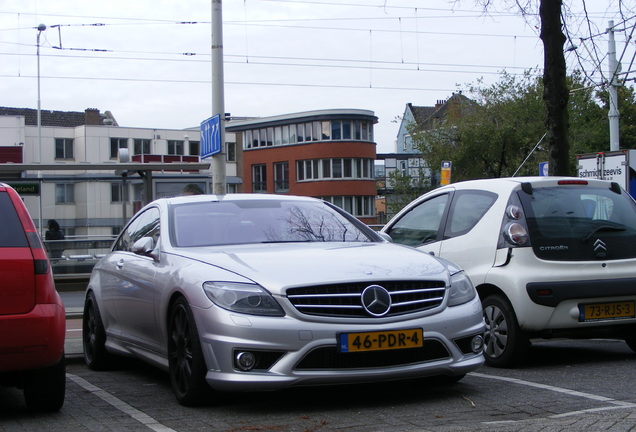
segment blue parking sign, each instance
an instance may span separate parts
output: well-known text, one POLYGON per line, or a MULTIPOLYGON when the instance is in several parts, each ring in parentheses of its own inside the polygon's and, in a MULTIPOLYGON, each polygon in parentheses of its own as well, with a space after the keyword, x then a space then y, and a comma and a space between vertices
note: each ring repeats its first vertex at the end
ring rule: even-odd
POLYGON ((220 114, 211 117, 201 123, 201 136, 200 155, 202 159, 219 153, 221 152, 221 142, 220 119, 220 114))

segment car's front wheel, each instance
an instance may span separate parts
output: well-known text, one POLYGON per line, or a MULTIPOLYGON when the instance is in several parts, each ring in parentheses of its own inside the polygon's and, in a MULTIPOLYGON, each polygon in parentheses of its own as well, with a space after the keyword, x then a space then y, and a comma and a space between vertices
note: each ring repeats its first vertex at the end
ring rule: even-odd
POLYGON ((510 367, 515 365, 522 359, 526 352, 529 345, 529 340, 525 334, 521 331, 512 307, 508 300, 499 295, 492 295, 485 298, 482 302, 484 317, 486 325, 484 356, 487 364, 494 367, 510 367))
POLYGON ((176 300, 170 311, 168 348, 170 381, 177 400, 181 405, 190 406, 201 404, 209 388, 204 380, 207 370, 201 348, 197 327, 187 301, 183 297, 176 300))

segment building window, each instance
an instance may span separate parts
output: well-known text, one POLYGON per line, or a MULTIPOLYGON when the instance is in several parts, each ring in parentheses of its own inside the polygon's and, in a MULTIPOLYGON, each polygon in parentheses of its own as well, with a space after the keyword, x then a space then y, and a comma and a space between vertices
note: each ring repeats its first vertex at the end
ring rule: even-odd
POLYGON ((70 183, 61 183, 56 185, 56 191, 55 200, 56 204, 72 204, 75 202, 74 197, 74 184, 70 183))
POLYGON ((70 138, 55 138, 55 159, 74 159, 74 140, 70 138))
POLYGON ((331 139, 334 140, 340 140, 342 137, 342 128, 341 121, 331 121, 331 139))
POLYGON ((232 142, 227 142, 225 143, 226 149, 226 161, 231 162, 235 162, 236 160, 236 143, 232 142))
POLYGON ((267 191, 266 165, 264 164, 252 165, 252 186, 253 192, 257 193, 259 192, 264 193, 268 192, 267 191))
POLYGON ((375 217, 375 196, 326 196, 328 197, 321 197, 326 201, 330 202, 336 206, 341 208, 357 217, 375 217))
POLYGON ((297 181, 328 179, 373 179, 373 168, 374 160, 366 158, 336 158, 334 159, 323 159, 303 160, 297 161, 297 181))
POLYGON ((274 141, 274 128, 272 127, 268 127, 266 130, 266 138, 267 136, 266 142, 266 146, 272 146, 274 141))
POLYGON ((342 122, 342 139, 348 140, 352 139, 352 121, 346 120, 342 122))
POLYGON ((362 140, 365 141, 372 141, 373 139, 372 132, 371 134, 372 128, 372 124, 366 121, 362 121, 361 123, 362 135, 362 140))
POLYGON ((276 146, 280 146, 282 143, 282 131, 281 127, 278 127, 274 128, 274 145, 276 146))
POLYGON ((332 172, 333 178, 342 178, 342 159, 333 159, 332 162, 332 172))
POLYGON ((116 183, 111 183, 111 203, 120 203, 123 201, 122 190, 122 183, 120 182, 114 182, 116 183))
POLYGON ((331 135, 330 134, 331 129, 330 122, 328 121, 322 121, 321 124, 321 139, 324 140, 329 140, 331 135))
POLYGON ((200 154, 200 142, 198 141, 189 141, 189 152, 188 154, 192 156, 199 156, 200 154))
POLYGON ((280 193, 289 192, 289 162, 280 162, 274 164, 274 174, 275 192, 280 193))
POLYGON ((277 146, 318 141, 343 140, 373 141, 373 136, 372 129, 373 123, 368 121, 352 120, 326 120, 324 121, 318 121, 302 123, 295 123, 286 125, 249 130, 244 131, 244 148, 248 149, 269 146, 277 146))
POLYGON ((168 140, 167 145, 168 143, 168 150, 167 154, 170 155, 184 155, 184 141, 180 140, 168 140))
POLYGON ((110 141, 110 158, 114 158, 114 159, 118 158, 119 150, 120 149, 128 149, 128 139, 126 138, 111 138, 110 141))
POLYGON ((134 155, 144 155, 151 154, 151 140, 149 139, 134 139, 133 143, 133 147, 134 155))

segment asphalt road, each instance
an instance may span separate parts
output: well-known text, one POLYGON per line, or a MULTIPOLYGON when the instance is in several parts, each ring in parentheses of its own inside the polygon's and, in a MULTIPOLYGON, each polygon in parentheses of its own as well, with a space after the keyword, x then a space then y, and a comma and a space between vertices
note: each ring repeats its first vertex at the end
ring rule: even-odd
MULTIPOLYGON (((452 386, 425 380, 362 385, 291 389, 266 393, 217 393, 202 401, 201 407, 183 408, 174 399, 167 374, 134 360, 123 360, 106 372, 91 372, 81 361, 81 320, 68 319, 67 342, 74 342, 80 352, 67 366, 67 393, 65 405, 59 413, 47 415, 28 414, 20 390, 0 388, 0 432, 29 431, 184 431, 274 431, 291 432, 336 431, 340 432, 423 431, 636 431, 636 355, 622 341, 610 340, 535 342, 524 364, 517 369, 498 369, 483 367, 452 386)), ((64 295, 67 309, 82 305, 83 293, 64 295)))

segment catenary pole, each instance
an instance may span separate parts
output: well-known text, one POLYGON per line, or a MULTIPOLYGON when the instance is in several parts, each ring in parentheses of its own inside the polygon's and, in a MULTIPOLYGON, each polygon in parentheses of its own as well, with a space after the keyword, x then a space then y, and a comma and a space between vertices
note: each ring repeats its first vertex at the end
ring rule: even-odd
POLYGON ((620 149, 619 130, 619 120, 620 116, 618 108, 618 95, 617 88, 619 85, 618 77, 619 69, 619 64, 616 58, 616 49, 614 33, 614 21, 609 20, 608 23, 608 51, 609 79, 610 79, 608 88, 609 98, 609 110, 608 114, 610 131, 610 151, 616 151, 620 149))
POLYGON ((226 175, 225 152, 225 124, 223 54, 222 15, 222 0, 212 0, 212 42, 211 46, 212 72, 212 109, 213 115, 220 114, 220 136, 221 152, 212 156, 212 192, 218 195, 222 195, 226 193, 226 175))

